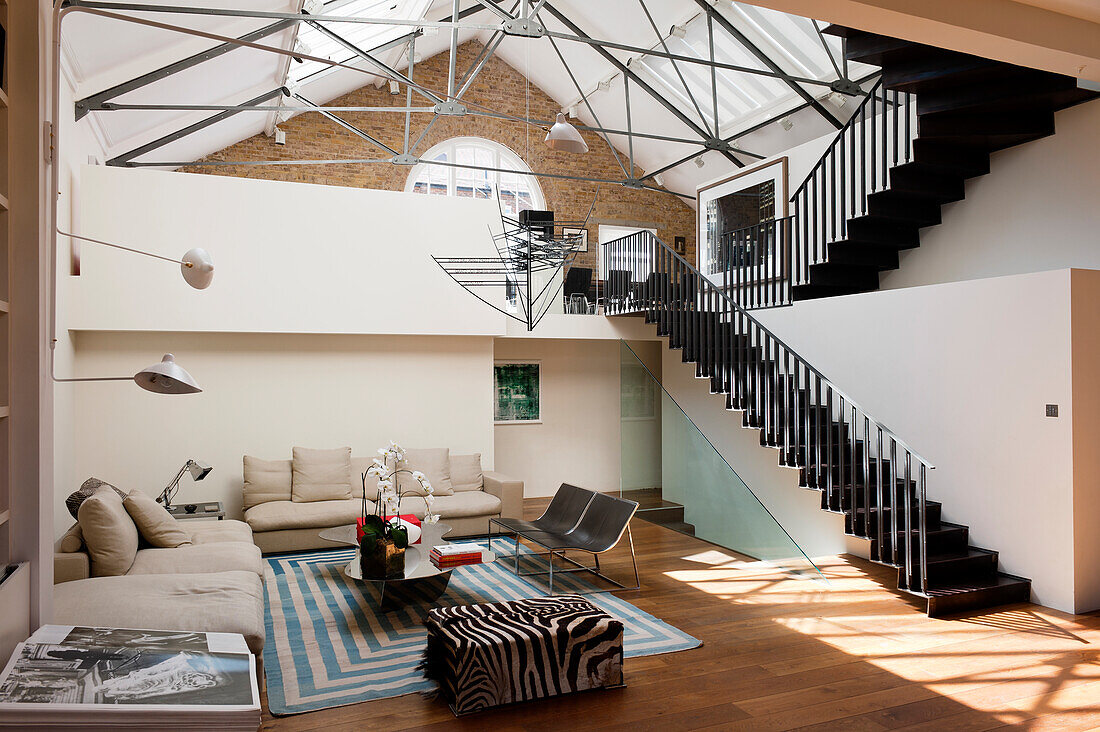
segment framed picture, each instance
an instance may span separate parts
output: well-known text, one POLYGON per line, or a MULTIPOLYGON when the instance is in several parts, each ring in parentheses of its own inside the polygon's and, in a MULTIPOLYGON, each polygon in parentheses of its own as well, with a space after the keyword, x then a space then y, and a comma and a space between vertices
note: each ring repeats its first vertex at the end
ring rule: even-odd
POLYGON ((686 236, 674 236, 674 251, 678 254, 682 256, 686 254, 686 236))
POLYGON ((588 252, 588 232, 586 228, 568 227, 563 227, 562 231, 564 237, 576 236, 580 235, 580 243, 574 246, 573 251, 578 252, 588 252))
POLYGON ((499 424, 525 424, 541 422, 540 402, 541 382, 540 364, 536 361, 499 361, 494 364, 494 423, 499 424))

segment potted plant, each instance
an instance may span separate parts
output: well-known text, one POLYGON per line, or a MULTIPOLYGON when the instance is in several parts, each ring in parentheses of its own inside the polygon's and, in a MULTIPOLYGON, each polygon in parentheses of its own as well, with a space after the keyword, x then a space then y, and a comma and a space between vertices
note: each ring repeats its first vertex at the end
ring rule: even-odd
POLYGON ((404 571, 404 553, 409 540, 407 527, 400 522, 399 513, 401 499, 409 490, 402 491, 398 477, 403 474, 409 475, 420 486, 428 509, 423 522, 431 524, 439 520, 432 510, 434 502, 434 488, 422 472, 399 467, 405 456, 405 449, 391 440, 389 446, 378 449, 379 456, 373 460, 373 465, 361 475, 363 488, 363 507, 359 539, 361 570, 364 579, 384 580, 402 578, 404 571), (368 479, 375 479, 378 490, 378 498, 373 512, 367 512, 366 488, 368 479))

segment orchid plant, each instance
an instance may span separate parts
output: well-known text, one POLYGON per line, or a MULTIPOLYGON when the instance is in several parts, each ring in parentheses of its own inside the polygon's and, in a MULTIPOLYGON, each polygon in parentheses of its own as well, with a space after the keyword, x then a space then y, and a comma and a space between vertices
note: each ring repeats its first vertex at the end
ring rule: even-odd
POLYGON ((378 449, 378 457, 373 458, 373 464, 361 475, 364 492, 364 533, 392 540, 400 548, 407 546, 408 540, 407 530, 398 519, 401 497, 410 493, 409 489, 401 490, 399 476, 403 474, 409 475, 420 486, 427 509, 423 522, 434 525, 440 518, 433 511, 434 499, 434 488, 423 472, 399 467, 406 455, 406 449, 391 440, 389 445, 378 449), (367 479, 375 479, 378 491, 378 498, 372 520, 365 511, 367 479))

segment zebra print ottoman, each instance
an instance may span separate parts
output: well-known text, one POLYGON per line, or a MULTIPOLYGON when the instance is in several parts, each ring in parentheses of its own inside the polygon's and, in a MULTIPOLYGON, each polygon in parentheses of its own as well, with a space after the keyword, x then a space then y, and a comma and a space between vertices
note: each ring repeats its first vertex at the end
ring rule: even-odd
POLYGON ((430 609, 425 624, 428 630, 426 651, 420 667, 427 678, 438 683, 439 692, 456 716, 506 704, 598 688, 622 686, 623 624, 580 596, 561 596, 430 609))

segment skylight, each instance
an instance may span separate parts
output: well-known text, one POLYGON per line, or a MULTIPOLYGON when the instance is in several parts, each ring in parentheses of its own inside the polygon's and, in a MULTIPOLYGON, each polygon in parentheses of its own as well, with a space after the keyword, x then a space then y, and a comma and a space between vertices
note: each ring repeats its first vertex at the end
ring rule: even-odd
MULTIPOLYGON (((399 20, 422 20, 433 0, 329 0, 319 14, 346 17, 381 18, 399 20)), ((368 51, 409 33, 414 28, 404 25, 329 23, 326 27, 361 50, 368 51)), ((342 44, 313 27, 303 23, 299 29, 297 39, 307 50, 302 52, 342 63, 361 64, 357 55, 342 44)), ((294 83, 316 80, 336 68, 319 62, 307 61, 292 63, 288 77, 294 83)), ((362 62, 368 69, 370 63, 362 62)))
MULTIPOLYGON (((832 62, 810 19, 734 2, 726 15, 742 34, 785 72, 794 76, 830 81, 837 79, 836 65, 841 65, 842 45, 840 38, 828 35, 823 36, 832 56, 832 62)), ((719 135, 726 136, 801 100, 784 79, 718 69, 716 73, 719 135)), ((641 73, 694 119, 708 129, 713 129, 714 107, 710 69, 703 65, 672 61, 664 57, 648 56, 641 60, 641 73)), ((710 45, 706 17, 700 13, 682 27, 682 33, 675 33, 666 40, 670 53, 710 60, 710 45)), ((733 37, 716 26, 714 34, 715 61, 768 71, 766 64, 733 37)), ((803 85, 807 92, 819 98, 829 91, 826 86, 803 85)), ((872 67, 854 64, 848 75, 854 77, 871 72, 872 67)))

